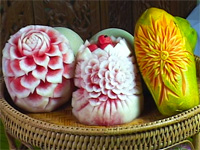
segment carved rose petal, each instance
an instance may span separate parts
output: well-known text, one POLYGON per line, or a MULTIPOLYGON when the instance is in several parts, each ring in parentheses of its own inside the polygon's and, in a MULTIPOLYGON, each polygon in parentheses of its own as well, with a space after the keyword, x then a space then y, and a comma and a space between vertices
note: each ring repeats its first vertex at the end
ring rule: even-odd
POLYGON ((46 75, 48 71, 48 69, 44 67, 40 66, 37 66, 35 70, 32 71, 32 74, 35 78, 40 79, 44 81, 45 81, 46 75))
POLYGON ((58 45, 51 45, 51 46, 50 50, 46 53, 46 55, 51 56, 62 56, 62 53, 61 53, 58 45))
POLYGON ((71 85, 72 87, 70 80, 65 79, 64 78, 62 83, 58 83, 54 91, 53 97, 55 98, 56 96, 56 98, 59 97, 67 97, 67 95, 70 95, 71 91, 71 85))
POLYGON ((20 67, 26 74, 31 71, 33 71, 36 67, 36 65, 33 59, 34 58, 26 58, 28 57, 25 58, 19 62, 20 67))
POLYGON ((52 97, 53 95, 54 89, 56 88, 57 84, 53 84, 48 82, 41 82, 37 88, 36 89, 37 94, 38 94, 45 97, 52 97))
POLYGON ((52 70, 49 69, 46 76, 47 81, 51 83, 61 83, 62 81, 62 76, 63 70, 62 69, 52 70))
POLYGON ((5 77, 4 79, 7 89, 10 94, 11 98, 14 99, 15 98, 15 94, 11 87, 11 84, 10 84, 14 79, 14 77, 5 77))
POLYGON ((10 56, 8 57, 12 60, 17 59, 24 59, 26 56, 21 55, 19 51, 18 52, 14 46, 11 46, 10 49, 9 54, 10 56))
POLYGON ((63 62, 67 64, 69 64, 73 62, 74 61, 74 57, 73 52, 68 52, 70 53, 63 54, 63 62))
POLYGON ((60 31, 48 26, 32 25, 21 29, 11 37, 6 44, 3 50, 2 68, 6 85, 9 93, 15 103, 21 108, 31 112, 40 112, 51 111, 69 100, 72 93, 73 84, 71 84, 71 80, 74 76, 74 68, 75 60, 73 51, 71 48, 70 44, 76 45, 74 43, 70 43, 67 37, 73 34, 71 30, 69 35, 68 32, 61 34, 60 31))
POLYGON ((75 64, 73 63, 69 64, 63 64, 64 67, 63 76, 68 79, 74 77, 74 72, 73 68, 75 67, 75 64))
POLYGON ((24 98, 28 96, 29 95, 31 91, 23 86, 21 84, 21 77, 20 77, 13 79, 11 83, 10 82, 10 86, 12 90, 16 96, 16 97, 20 98, 24 98))
POLYGON ((58 56, 53 56, 55 57, 51 57, 49 63, 48 62, 48 67, 52 69, 53 70, 58 69, 62 69, 63 67, 63 63, 62 58, 58 56))
POLYGON ((10 65, 13 72, 16 77, 18 77, 24 75, 25 75, 25 71, 22 70, 20 66, 20 60, 14 59, 16 60, 10 61, 10 65))
POLYGON ((40 80, 35 78, 30 72, 29 74, 24 76, 21 78, 21 82, 20 82, 22 86, 28 89, 33 93, 36 87, 39 85, 40 81, 40 80))
POLYGON ((4 63, 2 67, 3 71, 4 74, 10 77, 14 76, 14 73, 12 69, 10 63, 11 65, 11 61, 9 59, 3 58, 3 61, 4 63))
POLYGON ((50 60, 49 56, 45 55, 41 56, 38 56, 34 55, 33 58, 36 64, 42 66, 46 68, 50 60))

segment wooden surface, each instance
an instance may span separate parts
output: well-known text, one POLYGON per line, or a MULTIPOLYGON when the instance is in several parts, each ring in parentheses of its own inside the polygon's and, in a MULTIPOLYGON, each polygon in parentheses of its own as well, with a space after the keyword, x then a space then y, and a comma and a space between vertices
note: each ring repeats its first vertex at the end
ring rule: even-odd
MULTIPOLYGON (((133 34, 135 24, 140 15, 149 7, 156 7, 161 8, 167 11, 173 15, 179 16, 184 18, 188 16, 190 12, 194 9, 197 3, 197 0, 185 1, 187 0, 179 0, 175 1, 169 0, 129 0, 122 1, 124 0, 113 1, 103 0, 98 0, 72 1, 68 0, 64 1, 58 0, 37 0, 39 1, 31 0, 14 1, 8 0, 0 0, 0 10, 1 15, 0 22, 0 33, 1 37, 0 42, 0 54, 2 57, 2 50, 6 42, 12 34, 16 33, 19 29, 25 26, 32 24, 38 24, 43 25, 68 27, 78 33, 84 40, 89 38, 96 33, 101 30, 106 28, 113 27, 121 28, 133 34)), ((0 62, 0 68, 1 66, 1 60, 0 62)), ((0 70, 0 76, 2 73, 0 70)))

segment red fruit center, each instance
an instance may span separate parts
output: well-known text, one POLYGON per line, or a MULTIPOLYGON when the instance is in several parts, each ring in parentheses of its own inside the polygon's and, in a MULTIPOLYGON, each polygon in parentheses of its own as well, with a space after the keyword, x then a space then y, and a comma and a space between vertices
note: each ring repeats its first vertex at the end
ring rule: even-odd
POLYGON ((92 44, 87 47, 90 49, 91 53, 92 52, 98 48, 104 49, 106 46, 110 44, 114 47, 117 43, 113 42, 111 38, 109 36, 105 35, 100 35, 98 38, 97 44, 92 44))
POLYGON ((87 47, 90 49, 91 53, 92 52, 98 48, 99 47, 95 44, 92 44, 87 47))
POLYGON ((112 44, 112 41, 110 37, 106 35, 100 35, 98 38, 98 44, 101 45, 108 44, 112 44))

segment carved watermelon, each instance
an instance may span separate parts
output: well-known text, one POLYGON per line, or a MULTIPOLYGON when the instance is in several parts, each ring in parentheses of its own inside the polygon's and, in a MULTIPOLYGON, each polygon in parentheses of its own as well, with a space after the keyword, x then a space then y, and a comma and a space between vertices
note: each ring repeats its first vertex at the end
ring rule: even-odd
POLYGON ((74 72, 75 57, 74 53, 76 52, 78 47, 83 43, 82 39, 73 31, 69 29, 65 28, 54 28, 46 26, 35 25, 31 25, 25 27, 21 29, 16 33, 10 37, 3 50, 3 54, 2 65, 4 78, 6 86, 11 97, 14 103, 21 108, 27 111, 32 112, 48 112, 53 110, 60 106, 66 102, 70 99, 72 93, 74 72), (68 40, 73 37, 77 37, 73 40, 68 40))
POLYGON ((133 47, 126 42, 130 41, 131 44, 134 37, 127 32, 119 29, 108 29, 101 31, 91 38, 94 41, 87 41, 80 48, 77 55, 77 62, 75 74, 75 84, 78 89, 73 93, 72 100, 73 113, 80 122, 84 124, 93 125, 102 125, 107 126, 121 124, 129 122, 139 116, 142 110, 143 106, 143 98, 142 89, 140 81, 140 76, 137 67, 136 63, 135 58, 132 53, 133 47))

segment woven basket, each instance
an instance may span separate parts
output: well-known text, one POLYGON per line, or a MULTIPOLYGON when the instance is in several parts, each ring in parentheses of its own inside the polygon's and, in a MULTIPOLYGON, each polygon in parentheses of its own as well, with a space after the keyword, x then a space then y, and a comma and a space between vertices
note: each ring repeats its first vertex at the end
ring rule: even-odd
MULTIPOLYGON (((183 141, 192 136, 200 132, 200 105, 197 106, 189 110, 173 116, 169 117, 162 116, 157 110, 152 99, 148 94, 144 99, 148 106, 140 117, 127 124, 109 127, 99 126, 87 126, 79 123, 71 112, 71 104, 69 103, 57 110, 50 113, 28 113, 24 112, 15 106, 10 98, 3 82, 1 82, 0 109, 0 115, 7 133, 18 139, 23 143, 31 147, 30 145, 39 147, 42 149, 57 149, 61 150, 68 149, 99 150, 108 149, 117 150, 119 149, 124 150, 128 150, 132 149, 137 150, 154 150, 174 145, 176 143, 183 141)), ((200 58, 195 56, 198 79, 200 76, 200 58)), ((198 80, 199 85, 200 88, 200 80, 198 80)))

